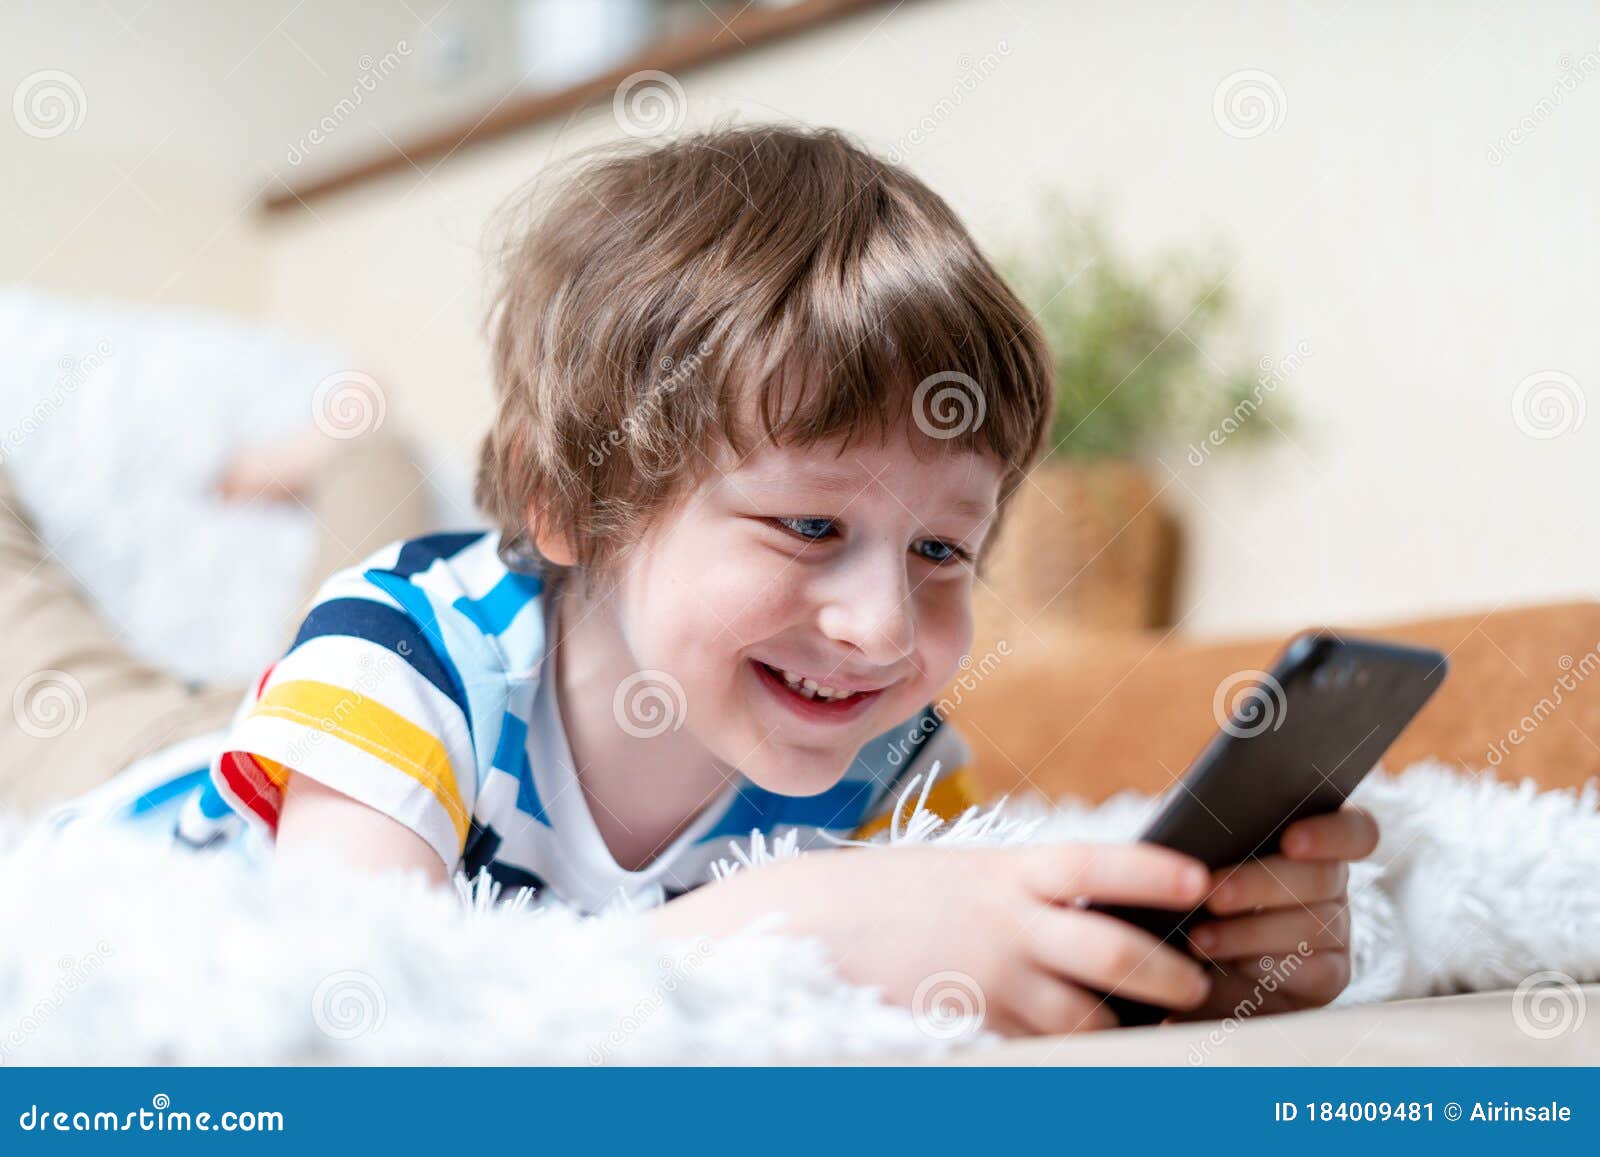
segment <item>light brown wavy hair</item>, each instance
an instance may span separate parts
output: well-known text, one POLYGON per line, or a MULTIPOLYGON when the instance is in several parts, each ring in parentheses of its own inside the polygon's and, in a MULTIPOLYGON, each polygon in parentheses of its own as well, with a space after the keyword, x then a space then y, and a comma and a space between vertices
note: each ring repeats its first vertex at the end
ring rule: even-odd
POLYGON ((1054 406, 1053 362, 1033 320, 943 199, 903 168, 878 159, 835 130, 763 126, 722 128, 652 145, 609 146, 574 158, 573 169, 542 177, 508 203, 496 220, 500 283, 488 316, 497 404, 494 422, 482 445, 474 498, 502 531, 502 553, 531 554, 527 509, 537 499, 540 521, 567 534, 579 567, 601 574, 708 471, 717 438, 742 458, 763 438, 799 448, 910 432, 918 453, 978 449, 1004 463, 1001 507, 1042 451, 1054 406))

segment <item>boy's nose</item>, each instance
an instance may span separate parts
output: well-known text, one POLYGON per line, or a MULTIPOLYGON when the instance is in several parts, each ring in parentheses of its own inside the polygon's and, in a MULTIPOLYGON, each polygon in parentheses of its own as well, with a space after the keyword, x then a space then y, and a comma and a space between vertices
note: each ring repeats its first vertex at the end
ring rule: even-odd
POLYGON ((873 664, 887 666, 900 662, 913 653, 915 642, 915 627, 912 595, 904 562, 896 558, 891 565, 881 561, 857 568, 834 583, 819 615, 821 631, 829 638, 856 648, 873 664))

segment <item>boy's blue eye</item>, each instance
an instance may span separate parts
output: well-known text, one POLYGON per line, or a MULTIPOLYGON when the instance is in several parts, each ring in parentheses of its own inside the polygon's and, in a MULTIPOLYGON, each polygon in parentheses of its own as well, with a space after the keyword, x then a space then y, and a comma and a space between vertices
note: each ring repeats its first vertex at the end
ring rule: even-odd
MULTIPOLYGON (((837 531, 836 521, 830 518, 818 517, 777 517, 771 521, 808 542, 820 541, 837 531)), ((970 553, 957 545, 934 539, 923 539, 914 544, 913 550, 921 558, 935 565, 947 565, 958 562, 971 561, 970 553)))
POLYGON ((811 541, 816 541, 826 536, 833 527, 833 520, 819 517, 807 517, 793 518, 785 517, 774 519, 778 523, 801 537, 811 541))

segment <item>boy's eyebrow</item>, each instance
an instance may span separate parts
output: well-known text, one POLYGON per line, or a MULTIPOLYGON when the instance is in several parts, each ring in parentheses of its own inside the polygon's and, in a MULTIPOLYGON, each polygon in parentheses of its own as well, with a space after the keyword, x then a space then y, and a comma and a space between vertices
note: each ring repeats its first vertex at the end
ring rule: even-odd
MULTIPOLYGON (((803 489, 833 496, 852 498, 863 491, 864 485, 860 475, 826 470, 808 471, 804 475, 803 489)), ((977 498, 963 497, 950 502, 946 508, 949 512, 981 519, 993 514, 994 503, 977 498)), ((789 490, 796 489, 793 478, 757 477, 754 481, 756 487, 789 490)))

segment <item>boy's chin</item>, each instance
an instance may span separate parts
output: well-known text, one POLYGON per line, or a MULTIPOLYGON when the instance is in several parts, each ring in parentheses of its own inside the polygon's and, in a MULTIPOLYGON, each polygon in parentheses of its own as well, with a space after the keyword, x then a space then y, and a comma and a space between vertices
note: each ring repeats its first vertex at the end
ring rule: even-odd
POLYGON ((844 777, 853 754, 842 761, 822 755, 806 758, 771 760, 756 762, 748 761, 739 769, 746 779, 762 789, 786 796, 801 797, 818 795, 835 786, 844 777))

